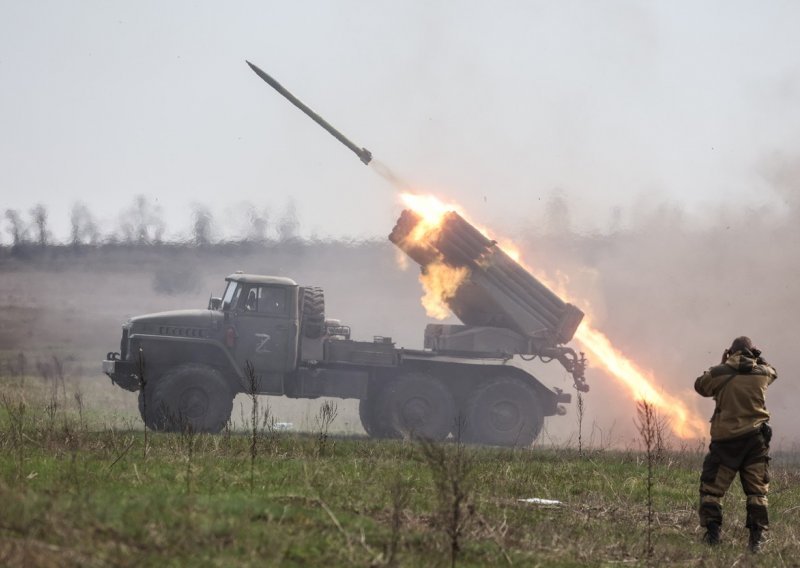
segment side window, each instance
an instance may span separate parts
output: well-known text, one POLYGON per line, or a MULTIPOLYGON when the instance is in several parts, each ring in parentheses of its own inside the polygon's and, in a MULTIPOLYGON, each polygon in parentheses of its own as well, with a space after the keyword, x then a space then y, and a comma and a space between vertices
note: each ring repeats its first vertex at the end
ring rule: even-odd
POLYGON ((276 287, 260 287, 258 290, 258 302, 257 311, 264 313, 275 314, 287 314, 286 288, 276 287))
POLYGON ((248 288, 243 296, 242 306, 244 311, 268 314, 280 315, 288 313, 287 306, 287 291, 285 288, 270 286, 255 286, 248 288))

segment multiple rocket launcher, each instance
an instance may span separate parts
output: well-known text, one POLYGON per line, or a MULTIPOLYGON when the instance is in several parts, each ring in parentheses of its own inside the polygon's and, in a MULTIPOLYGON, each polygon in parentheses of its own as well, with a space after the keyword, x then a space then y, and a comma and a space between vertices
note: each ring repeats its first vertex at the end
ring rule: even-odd
MULTIPOLYGON (((584 376, 586 362, 584 356, 563 345, 571 340, 584 316, 580 309, 565 302, 505 253, 500 247, 455 212, 447 213, 435 231, 429 231, 421 242, 410 237, 422 218, 412 210, 404 210, 388 239, 422 267, 423 272, 434 263, 442 263, 450 267, 468 269, 468 275, 452 294, 443 299, 450 309, 465 325, 428 324, 425 334, 425 346, 439 352, 466 355, 509 358, 515 355, 558 360, 572 376, 579 391, 588 391, 584 376)), ((272 77, 248 61, 248 65, 261 78, 358 156, 364 164, 369 164, 372 158, 371 151, 357 146, 293 95, 272 77)))
POLYGON ((434 264, 441 263, 453 269, 467 269, 467 277, 443 300, 464 325, 428 324, 425 333, 425 347, 440 352, 466 356, 473 355, 511 357, 515 355, 558 359, 573 376, 576 388, 581 391, 588 391, 584 376, 586 362, 583 356, 563 345, 571 340, 584 316, 583 312, 573 305, 565 302, 505 253, 500 247, 455 212, 445 214, 439 226, 423 235, 421 239, 415 234, 415 229, 422 220, 413 210, 404 210, 388 239, 420 265, 424 272, 434 264))
POLYGON ((424 268, 435 262, 442 262, 454 268, 467 268, 470 276, 445 301, 453 313, 466 325, 500 327, 514 330, 541 346, 552 346, 570 342, 584 315, 577 307, 563 301, 498 247, 496 242, 489 239, 455 212, 449 212, 444 216, 441 226, 429 233, 430 237, 423 243, 412 241, 409 236, 420 221, 420 217, 412 210, 404 210, 388 239, 424 268))

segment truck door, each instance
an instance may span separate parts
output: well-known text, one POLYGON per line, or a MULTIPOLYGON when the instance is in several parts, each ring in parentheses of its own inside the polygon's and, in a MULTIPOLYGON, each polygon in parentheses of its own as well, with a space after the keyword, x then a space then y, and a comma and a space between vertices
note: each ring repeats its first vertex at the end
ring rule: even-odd
POLYGON ((282 374, 295 369, 297 350, 297 327, 296 310, 293 310, 293 290, 287 286, 255 285, 243 286, 239 299, 235 319, 236 334, 237 332, 235 355, 240 365, 244 366, 245 361, 250 361, 258 374, 264 374, 266 380, 270 374, 282 374))

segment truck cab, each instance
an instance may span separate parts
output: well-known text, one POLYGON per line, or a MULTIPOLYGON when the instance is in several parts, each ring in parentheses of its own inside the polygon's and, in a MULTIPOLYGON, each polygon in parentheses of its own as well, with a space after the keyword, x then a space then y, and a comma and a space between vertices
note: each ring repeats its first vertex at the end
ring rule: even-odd
POLYGON ((181 310, 142 315, 130 319, 123 326, 120 351, 109 353, 103 363, 103 371, 118 385, 130 391, 139 391, 139 410, 147 426, 157 430, 176 430, 188 424, 197 431, 219 431, 229 419, 234 395, 250 389, 246 369, 251 364, 259 394, 285 395, 286 379, 297 369, 301 310, 300 302, 301 288, 290 278, 235 273, 226 278, 226 285, 222 298, 211 298, 207 309, 181 310))
MULTIPOLYGON (((275 383, 280 382, 284 374, 295 369, 298 357, 300 322, 299 286, 289 278, 243 274, 235 274, 226 278, 227 285, 219 304, 223 317, 226 346, 231 350, 238 367, 243 368, 246 362, 250 362, 258 374, 275 383)), ((266 390, 283 390, 276 388, 270 388, 266 390)))

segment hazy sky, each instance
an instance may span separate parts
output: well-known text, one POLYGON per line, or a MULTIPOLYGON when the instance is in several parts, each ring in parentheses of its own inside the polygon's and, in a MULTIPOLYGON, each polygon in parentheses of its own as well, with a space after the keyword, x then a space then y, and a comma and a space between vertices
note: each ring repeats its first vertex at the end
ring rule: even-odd
POLYGON ((380 236, 389 233, 399 206, 384 180, 252 74, 244 59, 257 63, 362 147, 421 187, 461 202, 483 221, 518 228, 540 223, 545 201, 558 189, 568 198, 577 223, 587 230, 607 228, 612 206, 629 211, 644 200, 669 200, 695 210, 712 201, 745 197, 751 202, 779 202, 763 178, 762 163, 775 153, 790 154, 800 151, 800 2, 562 2, 335 1, 331 2, 0 1, 0 206, 26 211, 39 201, 48 205, 55 235, 66 239, 70 206, 78 199, 87 202, 109 232, 119 222, 119 214, 140 192, 161 204, 170 236, 188 232, 193 203, 212 206, 220 234, 229 234, 243 218, 243 201, 280 217, 290 196, 296 201, 303 233, 324 236, 380 236))

